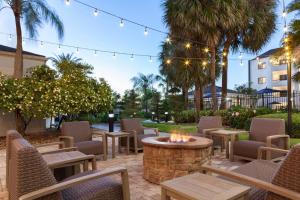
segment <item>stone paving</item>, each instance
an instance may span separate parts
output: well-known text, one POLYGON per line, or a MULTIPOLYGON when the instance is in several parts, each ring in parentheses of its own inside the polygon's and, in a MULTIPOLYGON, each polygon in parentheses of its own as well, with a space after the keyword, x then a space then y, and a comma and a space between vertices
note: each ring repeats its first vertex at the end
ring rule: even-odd
MULTIPOLYGON (((129 155, 121 154, 117 154, 116 158, 112 159, 111 156, 111 142, 109 139, 109 157, 107 161, 100 161, 102 160, 97 161, 97 166, 100 170, 104 168, 115 166, 123 166, 127 168, 129 175, 130 191, 132 200, 160 200, 160 186, 158 185, 152 184, 143 179, 143 153, 139 153, 138 155, 131 154, 129 155)), ((6 156, 5 154, 5 150, 1 150, 0 153, 0 200, 8 199, 7 196, 5 179, 6 175, 6 164, 5 160, 6 156)), ((224 153, 217 152, 212 160, 212 165, 219 167, 223 169, 231 170, 238 167, 244 163, 238 162, 230 162, 225 158, 224 153)), ((47 151, 58 147, 46 147, 48 148, 38 149, 41 151, 47 151)), ((114 178, 119 179, 119 176, 114 176, 114 178)))

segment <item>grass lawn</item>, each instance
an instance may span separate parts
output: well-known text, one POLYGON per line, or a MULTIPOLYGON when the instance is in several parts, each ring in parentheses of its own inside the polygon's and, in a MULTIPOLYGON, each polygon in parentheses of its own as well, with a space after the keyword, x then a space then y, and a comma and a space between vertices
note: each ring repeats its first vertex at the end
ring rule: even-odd
MULTIPOLYGON (((172 124, 168 124, 162 123, 158 124, 154 123, 144 123, 143 125, 146 127, 155 128, 159 128, 157 129, 161 132, 165 132, 169 133, 177 131, 179 131, 179 130, 185 133, 196 133, 197 131, 197 125, 196 123, 192 124, 177 124, 179 125, 172 124)), ((293 145, 300 143, 300 138, 291 138, 290 144, 293 145)), ((248 139, 248 135, 246 134, 241 134, 240 136, 240 140, 246 140, 248 139)), ((275 117, 272 118, 279 118, 281 117, 276 117, 279 115, 277 114, 270 114, 273 115, 277 116, 275 117)), ((271 117, 268 115, 264 115, 264 117, 271 117)), ((299 119, 300 122, 300 115, 298 115, 299 119)), ((285 115, 282 113, 280 113, 280 115, 285 115)))
MULTIPOLYGON (((257 116, 257 117, 262 118, 276 118, 283 119, 287 121, 287 113, 283 113, 279 112, 277 113, 269 114, 257 116)), ((295 123, 300 123, 300 113, 293 113, 292 116, 292 121, 295 123)))

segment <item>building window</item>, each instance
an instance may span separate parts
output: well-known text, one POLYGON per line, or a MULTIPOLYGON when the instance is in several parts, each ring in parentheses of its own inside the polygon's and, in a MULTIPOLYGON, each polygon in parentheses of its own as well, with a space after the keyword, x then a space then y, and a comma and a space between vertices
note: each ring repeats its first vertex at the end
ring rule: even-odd
POLYGON ((272 74, 272 80, 275 81, 283 81, 287 80, 287 70, 283 70, 279 71, 273 71, 272 74))
POLYGON ((258 69, 262 69, 266 68, 266 63, 264 62, 262 62, 258 64, 258 69))
POLYGON ((262 84, 266 83, 266 77, 259 77, 258 80, 258 84, 262 84))

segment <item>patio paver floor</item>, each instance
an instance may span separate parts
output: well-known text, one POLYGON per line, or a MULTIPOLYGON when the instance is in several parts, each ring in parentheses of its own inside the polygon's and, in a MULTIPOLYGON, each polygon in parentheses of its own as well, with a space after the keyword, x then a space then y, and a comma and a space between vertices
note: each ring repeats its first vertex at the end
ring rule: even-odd
MULTIPOLYGON (((111 159, 111 140, 109 140, 109 157, 107 161, 97 160, 97 166, 100 170, 104 168, 115 166, 123 166, 127 168, 129 175, 130 191, 132 200, 160 200, 160 186, 158 185, 152 184, 143 179, 143 156, 142 152, 137 155, 132 154, 128 155, 122 154, 117 154, 115 159, 111 159)), ((212 165, 222 168, 222 169, 231 170, 238 167, 244 163, 240 162, 231 162, 225 158, 225 154, 219 152, 212 158, 212 165)), ((0 153, 0 194, 3 194, 7 196, 5 179, 6 175, 6 163, 5 158, 6 160, 5 150, 1 150, 0 153)), ((48 147, 39 150, 45 151, 57 148, 55 147, 48 147)), ((119 175, 112 178, 120 179, 119 175)), ((9 198, 5 197, 4 200, 9 198)))

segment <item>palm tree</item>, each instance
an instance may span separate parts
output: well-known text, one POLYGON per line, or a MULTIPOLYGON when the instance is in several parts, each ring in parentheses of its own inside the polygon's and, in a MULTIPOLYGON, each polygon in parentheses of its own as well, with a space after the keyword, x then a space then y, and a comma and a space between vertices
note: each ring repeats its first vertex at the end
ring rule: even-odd
POLYGON ((269 40, 276 27, 275 23, 276 19, 275 9, 276 9, 276 0, 238 0, 236 4, 236 9, 241 11, 237 13, 243 13, 243 15, 237 15, 234 20, 235 24, 233 27, 227 27, 227 29, 223 30, 223 40, 222 45, 223 49, 222 56, 223 63, 222 72, 222 93, 221 108, 225 109, 226 107, 227 88, 228 66, 228 55, 230 50, 233 52, 237 52, 240 48, 252 53, 259 51, 269 40))
POLYGON ((64 34, 64 29, 63 24, 59 17, 55 12, 55 11, 51 9, 45 0, 0 0, 0 3, 5 3, 8 5, 2 8, 10 8, 14 15, 16 27, 17 43, 15 59, 14 68, 14 78, 23 78, 23 58, 22 51, 23 53, 22 40, 22 35, 21 20, 25 28, 28 32, 30 38, 35 38, 38 34, 38 28, 42 26, 44 22, 50 23, 51 25, 55 27, 58 33, 59 38, 62 39, 64 34))
POLYGON ((213 110, 217 109, 216 87, 215 83, 216 75, 216 71, 217 49, 221 43, 222 35, 222 31, 227 27, 231 27, 234 25, 234 21, 235 17, 239 14, 235 8, 236 0, 219 0, 209 1, 192 0, 188 1, 184 0, 166 0, 163 4, 165 12, 164 21, 170 26, 171 34, 180 34, 181 37, 190 33, 193 35, 198 35, 198 38, 202 39, 199 41, 206 41, 208 46, 210 50, 210 69, 211 89, 213 105, 213 110))
POLYGON ((145 75, 141 73, 139 73, 138 76, 133 77, 131 80, 133 83, 133 87, 138 90, 142 93, 143 93, 143 100, 145 107, 145 112, 148 113, 148 100, 150 99, 151 95, 150 95, 153 90, 153 84, 155 83, 157 79, 156 79, 155 75, 151 74, 145 75))

